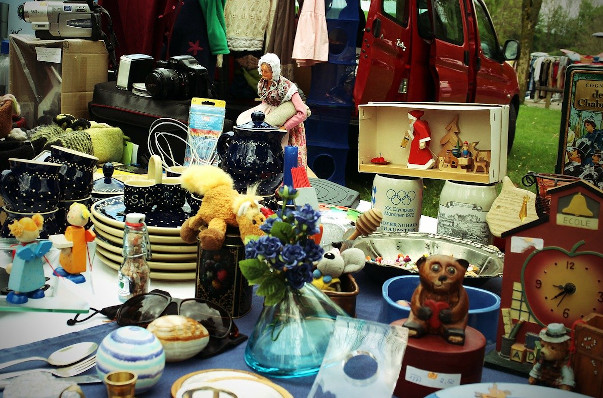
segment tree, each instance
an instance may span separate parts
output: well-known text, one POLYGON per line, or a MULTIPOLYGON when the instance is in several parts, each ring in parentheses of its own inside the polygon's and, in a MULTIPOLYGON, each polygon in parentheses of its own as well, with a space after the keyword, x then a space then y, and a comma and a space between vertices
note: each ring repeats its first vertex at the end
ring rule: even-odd
POLYGON ((527 88, 532 48, 534 37, 535 29, 539 19, 539 15, 543 0, 522 0, 521 15, 520 57, 518 58, 517 71, 519 86, 520 101, 523 102, 527 88))

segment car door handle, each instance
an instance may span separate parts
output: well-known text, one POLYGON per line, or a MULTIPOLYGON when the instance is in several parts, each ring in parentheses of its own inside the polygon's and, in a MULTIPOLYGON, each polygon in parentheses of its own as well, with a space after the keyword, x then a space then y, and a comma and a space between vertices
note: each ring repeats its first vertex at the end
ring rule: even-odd
POLYGON ((402 49, 402 51, 406 51, 406 47, 403 41, 401 41, 398 37, 396 40, 396 46, 402 49))

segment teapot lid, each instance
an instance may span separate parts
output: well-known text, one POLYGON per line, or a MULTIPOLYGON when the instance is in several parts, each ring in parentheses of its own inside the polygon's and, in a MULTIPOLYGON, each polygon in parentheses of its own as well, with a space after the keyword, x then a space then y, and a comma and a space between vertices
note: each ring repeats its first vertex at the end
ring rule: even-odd
POLYGON ((252 130, 259 130, 263 131, 270 130, 277 130, 277 127, 273 126, 269 124, 264 121, 265 115, 263 111, 255 110, 251 115, 252 120, 246 123, 236 126, 237 129, 252 130))
POLYGON ((113 193, 118 194, 123 193, 124 189, 124 183, 112 177, 115 169, 113 164, 110 162, 108 162, 103 165, 103 173, 104 177, 96 179, 93 183, 93 192, 100 193, 113 193))

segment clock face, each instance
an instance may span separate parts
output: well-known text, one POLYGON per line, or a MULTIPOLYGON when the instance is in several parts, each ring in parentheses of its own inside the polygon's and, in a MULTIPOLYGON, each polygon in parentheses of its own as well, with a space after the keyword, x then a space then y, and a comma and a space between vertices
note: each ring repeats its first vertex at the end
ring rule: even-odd
POLYGON ((575 320, 581 319, 594 312, 603 313, 603 257, 600 253, 588 252, 568 252, 561 248, 552 247, 544 249, 529 256, 524 264, 522 271, 522 284, 524 292, 530 311, 543 326, 553 323, 563 323, 570 328, 575 320))

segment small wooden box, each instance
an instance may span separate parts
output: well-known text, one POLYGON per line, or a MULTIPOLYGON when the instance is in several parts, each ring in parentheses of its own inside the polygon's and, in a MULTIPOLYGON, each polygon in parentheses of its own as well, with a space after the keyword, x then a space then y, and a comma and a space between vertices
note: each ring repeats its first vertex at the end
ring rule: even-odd
POLYGON ((526 346, 520 343, 516 343, 512 345, 510 359, 517 362, 522 363, 525 361, 526 355, 526 346))
POLYGON ((359 106, 358 170, 361 172, 474 182, 479 183, 492 183, 501 181, 507 171, 508 116, 509 107, 505 105, 497 105, 450 103, 387 103, 371 103, 359 106), (480 153, 489 152, 488 172, 467 171, 466 166, 454 168, 440 168, 438 155, 444 147, 440 142, 447 133, 446 127, 458 115, 459 135, 461 145, 465 140, 469 143, 479 142, 476 147, 480 153), (425 170, 409 169, 407 165, 410 143, 404 149, 400 145, 409 126, 407 114, 410 110, 420 110, 424 112, 421 120, 428 122, 431 134, 430 149, 436 161, 434 168, 425 170), (390 163, 385 165, 371 164, 371 159, 382 156, 390 163))
POLYGON ((585 323, 578 323, 575 328, 575 342, 576 352, 573 358, 573 367, 576 383, 576 392, 598 398, 603 398, 603 314, 593 313, 584 318, 585 323))

